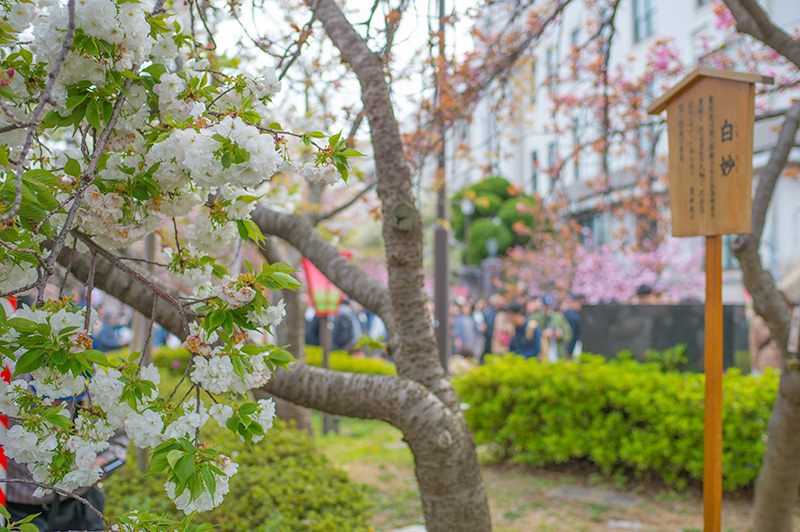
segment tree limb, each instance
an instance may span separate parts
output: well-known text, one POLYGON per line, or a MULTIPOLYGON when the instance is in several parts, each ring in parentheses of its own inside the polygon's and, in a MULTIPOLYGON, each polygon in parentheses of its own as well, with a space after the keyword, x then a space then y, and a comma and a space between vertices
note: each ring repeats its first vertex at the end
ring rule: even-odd
POLYGON ((355 265, 344 258, 339 251, 318 234, 307 220, 298 215, 285 214, 258 206, 252 213, 252 218, 264 234, 272 235, 281 238, 297 249, 302 255, 308 259, 332 282, 354 300, 381 317, 386 326, 388 334, 392 337, 396 334, 394 314, 386 287, 381 283, 367 275, 355 265))
POLYGON ((766 13, 755 0, 723 0, 736 20, 736 28, 739 32, 748 34, 770 47, 785 57, 800 69, 800 44, 771 21, 766 13))

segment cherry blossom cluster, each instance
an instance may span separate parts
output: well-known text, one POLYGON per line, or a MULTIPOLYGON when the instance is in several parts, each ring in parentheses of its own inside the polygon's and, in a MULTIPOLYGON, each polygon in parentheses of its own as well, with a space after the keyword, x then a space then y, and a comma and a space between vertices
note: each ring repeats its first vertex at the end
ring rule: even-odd
POLYGON ((276 367, 286 367, 292 357, 276 345, 253 345, 250 332, 270 333, 286 314, 283 302, 270 303, 265 293, 298 287, 287 264, 275 264, 230 276, 224 264, 235 241, 264 239, 250 214, 257 204, 292 205, 294 193, 271 182, 276 174, 294 173, 312 183, 332 184, 347 176, 347 157, 360 155, 335 134, 321 147, 322 133, 296 135, 314 154, 314 163, 296 164, 289 157, 285 131, 270 119, 270 104, 282 85, 274 68, 265 67, 252 76, 229 70, 184 28, 191 27, 193 4, 171 6, 152 0, 0 0, 0 203, 0 296, 34 290, 38 304, 0 317, 0 363, 14 367, 13 382, 0 385, 0 412, 15 421, 2 442, 9 457, 28 465, 37 482, 68 491, 97 482, 100 472, 93 462, 116 430, 125 430, 137 446, 152 449, 153 469, 167 472, 166 492, 186 513, 208 509, 221 503, 237 464, 201 445, 200 429, 212 418, 249 443, 262 440, 276 412, 271 401, 241 402, 241 396, 267 383, 276 367), (160 373, 137 352, 119 364, 92 348, 92 317, 67 299, 44 300, 44 288, 54 271, 54 259, 64 247, 109 253, 131 246, 156 231, 166 244, 156 263, 187 295, 175 310, 197 320, 187 324, 184 344, 193 357, 186 377, 197 394, 176 394, 173 401, 159 397, 160 373), (214 398, 210 407, 198 399, 203 388, 214 398))

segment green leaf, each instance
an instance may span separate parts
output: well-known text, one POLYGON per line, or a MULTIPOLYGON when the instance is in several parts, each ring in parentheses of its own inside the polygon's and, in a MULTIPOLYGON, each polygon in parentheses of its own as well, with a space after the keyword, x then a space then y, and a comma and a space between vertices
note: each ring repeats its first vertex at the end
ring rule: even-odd
POLYGON ((246 417, 252 415, 258 409, 258 405, 255 403, 243 403, 239 408, 237 412, 241 418, 242 415, 246 417))
POLYGON ((90 125, 96 129, 100 129, 100 111, 99 106, 97 101, 91 100, 88 104, 86 108, 85 118, 90 125))
POLYGON ((364 156, 364 155, 356 150, 352 149, 348 149, 341 152, 340 153, 345 156, 347 157, 358 156, 364 156))
POLYGON ((314 132, 307 133, 308 136, 314 138, 323 138, 326 136, 322 133, 317 131, 312 131, 314 132))
POLYGON ((170 467, 175 468, 175 464, 181 457, 185 456, 185 453, 181 451, 176 449, 171 451, 167 454, 166 459, 170 467))
POLYGON ((23 354, 17 361, 15 369, 15 375, 19 375, 32 372, 43 364, 45 356, 44 355, 43 348, 30 350, 23 354))
POLYGON ((341 135, 341 131, 340 133, 334 135, 330 137, 329 141, 329 145, 334 148, 337 146, 341 135))
POLYGON ((79 177, 81 172, 81 167, 80 163, 76 160, 69 157, 64 169, 66 174, 75 177, 79 177))
MULTIPOLYGON (((109 361, 107 355, 101 351, 92 349, 85 351, 82 353, 84 357, 92 362, 102 366, 110 367, 114 365, 109 361)), ((138 356, 140 353, 134 353, 138 356)))
POLYGON ((225 322, 227 313, 226 311, 221 309, 217 309, 209 313, 206 317, 204 323, 204 327, 208 333, 216 330, 218 328, 225 322))

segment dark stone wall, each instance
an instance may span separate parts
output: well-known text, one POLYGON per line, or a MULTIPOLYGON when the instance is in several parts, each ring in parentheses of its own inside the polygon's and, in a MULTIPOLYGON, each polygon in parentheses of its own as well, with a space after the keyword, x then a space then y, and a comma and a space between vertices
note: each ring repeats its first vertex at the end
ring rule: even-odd
MULTIPOLYGON (((631 350, 636 358, 641 359, 646 349, 662 350, 680 344, 686 344, 690 371, 702 372, 704 365, 704 305, 625 305, 613 304, 609 305, 586 305, 581 312, 581 339, 584 351, 611 357, 624 350, 631 350)), ((723 364, 725 368, 734 366, 734 352, 747 350, 747 324, 743 305, 723 305, 723 364)))

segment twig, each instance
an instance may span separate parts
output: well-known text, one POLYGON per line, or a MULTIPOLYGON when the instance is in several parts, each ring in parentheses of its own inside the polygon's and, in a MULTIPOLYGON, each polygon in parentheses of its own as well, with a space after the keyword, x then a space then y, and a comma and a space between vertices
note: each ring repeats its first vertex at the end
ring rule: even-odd
POLYGON ((352 197, 351 199, 339 206, 323 214, 316 216, 312 216, 312 224, 316 225, 322 221, 332 218, 356 203, 360 199, 377 185, 377 180, 373 180, 363 189, 352 197))
POLYGON ((32 115, 28 132, 20 154, 15 174, 15 198, 11 209, 0 217, 0 224, 16 216, 21 207, 22 199, 22 172, 27 154, 31 147, 39 122, 41 114, 49 100, 58 75, 72 46, 76 29, 75 18, 75 0, 69 0, 67 5, 68 13, 68 21, 67 30, 62 43, 61 49, 52 69, 48 74, 47 81, 32 115))
POLYGON ((62 297, 64 292, 69 275, 71 272, 72 265, 76 250, 77 244, 77 239, 73 239, 73 245, 71 249, 69 258, 68 263, 65 270, 65 274, 60 287, 59 292, 59 297, 62 297))
POLYGON ((92 302, 92 296, 94 285, 94 279, 96 267, 96 261, 97 255, 94 251, 91 256, 90 269, 86 287, 86 301, 85 324, 84 329, 88 332, 90 329, 92 302))
POLYGON ((90 510, 100 517, 104 524, 106 530, 110 530, 110 525, 102 513, 93 506, 89 501, 82 497, 62 489, 53 487, 30 479, 22 478, 0 478, 0 482, 11 483, 27 484, 51 490, 57 493, 74 499, 89 507, 90 510))

